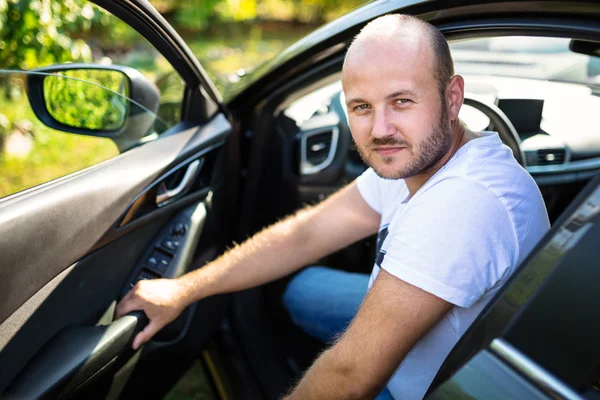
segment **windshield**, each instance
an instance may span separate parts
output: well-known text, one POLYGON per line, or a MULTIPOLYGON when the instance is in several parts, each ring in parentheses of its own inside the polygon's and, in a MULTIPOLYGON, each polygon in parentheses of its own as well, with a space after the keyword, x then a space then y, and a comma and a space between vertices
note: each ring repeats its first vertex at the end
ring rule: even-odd
POLYGON ((166 0, 150 0, 151 4, 164 16, 186 42, 224 98, 228 97, 228 87, 252 72, 258 66, 271 60, 282 51, 321 26, 337 18, 366 3, 371 0, 316 0, 304 1, 292 0, 188 0, 184 1, 166 0))
POLYGON ((455 72, 462 75, 486 75, 515 77, 588 84, 600 84, 600 58, 574 53, 569 48, 570 38, 523 37, 501 37, 473 39, 450 43, 450 46, 455 65, 455 72))
POLYGON ((202 39, 186 40, 192 51, 222 95, 227 99, 228 86, 239 81, 243 77, 260 65, 266 62, 301 38, 307 35, 319 26, 314 24, 301 24, 289 26, 263 22, 255 25, 240 23, 231 25, 228 29, 228 34, 223 34, 216 32, 202 39))

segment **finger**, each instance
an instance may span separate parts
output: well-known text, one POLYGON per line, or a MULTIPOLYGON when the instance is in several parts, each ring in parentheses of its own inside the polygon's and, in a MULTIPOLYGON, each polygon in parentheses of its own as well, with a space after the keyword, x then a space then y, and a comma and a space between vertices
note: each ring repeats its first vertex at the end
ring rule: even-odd
POLYGON ((120 318, 130 312, 136 310, 143 310, 142 306, 139 301, 138 297, 133 297, 127 300, 123 299, 117 306, 116 311, 116 319, 120 318))
POLYGON ((135 285, 132 284, 131 288, 130 289, 122 299, 121 301, 124 301, 129 299, 137 295, 139 291, 141 282, 139 281, 135 283, 135 285))
POLYGON ((135 286, 129 290, 121 300, 120 302, 123 302, 129 300, 134 294, 135 290, 135 286))
POLYGON ((149 324, 139 333, 136 336, 132 344, 132 349, 136 350, 143 344, 150 340, 158 331, 161 327, 160 324, 151 320, 149 324))
POLYGON ((119 318, 125 314, 119 310, 123 309, 123 305, 129 303, 132 298, 133 298, 135 294, 135 290, 136 286, 133 287, 133 288, 129 290, 126 294, 117 304, 115 312, 115 318, 119 318))

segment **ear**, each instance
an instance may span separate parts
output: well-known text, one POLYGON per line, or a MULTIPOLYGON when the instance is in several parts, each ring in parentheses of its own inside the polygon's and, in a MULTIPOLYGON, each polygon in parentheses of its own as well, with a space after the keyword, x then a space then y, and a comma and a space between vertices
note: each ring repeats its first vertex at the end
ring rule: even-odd
POLYGON ((458 115, 461 107, 463 103, 464 95, 464 81, 463 77, 459 75, 456 75, 451 78, 450 82, 447 87, 446 94, 446 99, 448 114, 451 122, 458 120, 458 115))

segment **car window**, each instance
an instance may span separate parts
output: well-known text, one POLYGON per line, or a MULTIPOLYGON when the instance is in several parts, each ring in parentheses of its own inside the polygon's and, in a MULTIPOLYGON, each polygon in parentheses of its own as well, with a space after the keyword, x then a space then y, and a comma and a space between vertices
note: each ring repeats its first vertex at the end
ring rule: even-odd
POLYGON ((569 48, 570 39, 566 38, 546 37, 499 37, 472 39, 451 43, 450 47, 454 61, 456 72, 460 74, 489 75, 589 84, 595 84, 600 83, 600 57, 593 57, 572 52, 569 48))
POLYGON ((0 2, 0 198, 67 175, 109 159, 144 141, 152 140, 180 120, 184 86, 183 82, 172 66, 138 33, 118 18, 92 3, 83 0, 59 1, 18 1, 0 2), (79 129, 79 134, 42 123, 29 101, 28 78, 41 68, 66 63, 112 67, 127 66, 142 74, 159 95, 158 107, 148 107, 130 98, 130 92, 120 91, 118 81, 112 82, 107 74, 100 80, 81 71, 64 71, 51 73, 62 77, 45 80, 46 90, 55 93, 51 104, 46 104, 52 118, 79 129), (133 117, 137 120, 152 119, 152 128, 143 132, 131 133, 133 117), (125 114, 129 123, 115 130, 125 114), (99 134, 102 129, 113 134, 99 134), (131 138, 136 138, 140 142, 134 143, 131 138), (83 102, 81 96, 87 96, 83 102))
POLYGON ((324 1, 283 1, 279 0, 269 1, 250 0, 238 1, 198 0, 179 1, 149 0, 159 12, 170 21, 190 47, 225 100, 228 101, 233 93, 232 87, 242 79, 246 79, 256 68, 269 61, 294 43, 326 23, 335 19, 368 2, 368 0, 324 1))
POLYGON ((21 71, 0 71, 0 80, 5 84, 0 89, 0 149, 0 198, 80 170, 109 159, 138 144, 154 139, 169 127, 168 123, 150 110, 119 92, 119 83, 103 79, 103 85, 95 83, 88 72, 87 80, 82 79, 85 73, 49 74, 21 71), (52 94, 44 99, 43 106, 48 114, 55 122, 69 126, 74 130, 89 130, 91 134, 117 133, 114 138, 110 138, 70 133, 54 129, 39 120, 43 118, 29 100, 26 86, 31 83, 33 77, 43 79, 44 94, 52 94))
MULTIPOLYGON (((449 43, 455 66, 455 72, 465 78, 465 95, 490 103, 495 103, 513 124, 521 140, 521 145, 532 172, 550 172, 554 165, 590 160, 600 163, 600 136, 592 127, 596 125, 594 114, 600 105, 597 86, 600 81, 600 57, 576 53, 570 50, 571 39, 554 37, 529 37, 513 36, 470 39, 449 43)), ((470 127, 480 128, 487 126, 484 118, 477 117, 481 122, 476 122, 475 113, 466 113, 460 117, 470 127)))

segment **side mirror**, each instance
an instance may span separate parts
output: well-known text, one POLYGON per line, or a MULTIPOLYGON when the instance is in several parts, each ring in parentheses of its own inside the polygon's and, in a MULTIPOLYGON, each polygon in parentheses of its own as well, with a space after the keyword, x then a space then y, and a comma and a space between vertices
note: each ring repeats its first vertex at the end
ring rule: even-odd
POLYGON ((156 116, 160 101, 160 94, 156 86, 137 70, 122 66, 86 64, 62 64, 32 70, 27 72, 27 85, 28 97, 32 108, 38 119, 51 128, 71 133, 110 138, 116 143, 121 152, 141 142, 143 138, 154 133, 155 124, 163 124, 156 116))

